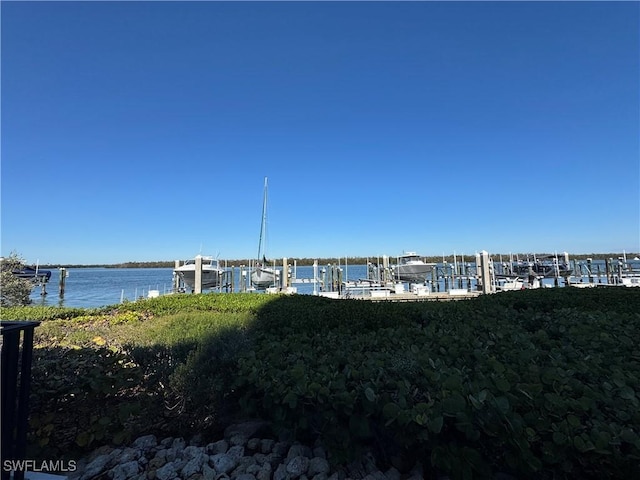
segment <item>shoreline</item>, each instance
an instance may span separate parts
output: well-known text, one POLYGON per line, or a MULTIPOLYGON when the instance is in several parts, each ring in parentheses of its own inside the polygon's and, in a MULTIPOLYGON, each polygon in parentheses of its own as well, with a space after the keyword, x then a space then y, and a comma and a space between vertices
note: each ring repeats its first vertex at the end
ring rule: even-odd
MULTIPOLYGON (((175 260, 168 261, 161 260, 159 261, 135 261, 106 264, 69 264, 55 263, 38 265, 40 269, 65 268, 174 268, 175 260)), ((298 266, 312 266, 315 260, 319 265, 332 264, 342 264, 346 263, 350 265, 365 265, 373 259, 383 258, 381 254, 376 256, 330 257, 319 257, 315 258, 307 257, 286 257, 290 261, 296 261, 298 266)), ((571 259, 581 261, 589 259, 598 260, 616 259, 625 255, 628 261, 634 261, 635 257, 640 257, 640 252, 611 252, 607 253, 590 253, 568 254, 571 259)), ((501 258, 506 261, 510 258, 518 258, 522 261, 535 256, 555 255, 556 253, 541 253, 501 253, 489 254, 494 261, 501 258)), ((420 255, 428 263, 440 263, 444 261, 451 264, 455 261, 453 253, 449 255, 420 255)), ((256 260, 253 259, 223 259, 219 261, 227 263, 231 266, 248 265, 256 260)), ((464 258, 464 260, 475 258, 475 253, 471 254, 455 254, 456 259, 464 258)), ((281 260, 278 256, 271 260, 281 260)), ((392 260, 396 256, 387 256, 392 260)))

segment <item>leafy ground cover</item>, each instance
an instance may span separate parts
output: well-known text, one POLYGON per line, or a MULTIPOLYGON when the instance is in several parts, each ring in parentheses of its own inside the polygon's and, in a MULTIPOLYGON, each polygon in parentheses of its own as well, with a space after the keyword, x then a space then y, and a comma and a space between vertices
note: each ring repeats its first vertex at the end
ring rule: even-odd
POLYGON ((522 478, 630 478, 637 476, 640 459, 640 352, 640 289, 576 289, 566 288, 503 293, 465 301, 394 304, 300 296, 238 294, 175 295, 101 309, 2 309, 2 319, 43 319, 36 331, 30 443, 33 456, 71 455, 107 442, 125 442, 140 432, 188 436, 196 432, 213 435, 233 416, 257 415, 272 421, 276 431, 289 432, 302 441, 320 437, 331 450, 335 461, 345 460, 360 450, 373 449, 381 461, 401 467, 418 459, 435 471, 462 478, 487 477, 500 470, 522 478))

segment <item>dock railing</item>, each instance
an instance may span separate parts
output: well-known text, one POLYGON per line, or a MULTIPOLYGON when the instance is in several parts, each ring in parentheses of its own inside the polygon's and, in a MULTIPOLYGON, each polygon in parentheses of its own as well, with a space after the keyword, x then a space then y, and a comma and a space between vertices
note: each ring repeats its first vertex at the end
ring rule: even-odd
POLYGON ((2 459, 1 480, 8 480, 13 472, 13 480, 24 480, 24 470, 18 467, 25 458, 26 450, 28 419, 28 406, 31 376, 31 371, 34 331, 39 322, 31 321, 2 321, 0 330, 1 334, 1 437, 1 453, 2 459))

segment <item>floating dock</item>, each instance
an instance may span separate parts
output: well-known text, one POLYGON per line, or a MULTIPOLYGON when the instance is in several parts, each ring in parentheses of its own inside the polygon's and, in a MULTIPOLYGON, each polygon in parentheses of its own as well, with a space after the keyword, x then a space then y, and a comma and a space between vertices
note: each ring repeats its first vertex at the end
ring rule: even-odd
MULTIPOLYGON (((222 293, 243 292, 287 293, 294 294, 301 288, 304 293, 338 299, 354 299, 383 302, 438 301, 469 299, 485 294, 525 289, 574 286, 579 287, 614 286, 640 286, 640 262, 628 262, 625 256, 597 263, 588 258, 586 262, 570 261, 568 254, 535 256, 522 260, 511 256, 507 260, 492 258, 485 250, 466 262, 464 256, 453 256, 454 261, 432 264, 433 268, 422 283, 402 282, 394 278, 393 268, 389 263, 389 257, 384 256, 368 263, 366 277, 357 280, 347 279, 348 265, 339 263, 320 266, 316 260, 313 266, 313 276, 301 279, 297 275, 297 262, 283 258, 281 263, 273 262, 266 267, 276 272, 274 284, 266 288, 258 289, 251 285, 250 277, 255 265, 227 266, 215 291, 222 293), (309 285, 314 289, 309 292, 309 285)), ((185 291, 183 286, 176 284, 175 291, 185 291)), ((194 288, 196 293, 202 289, 194 288)))

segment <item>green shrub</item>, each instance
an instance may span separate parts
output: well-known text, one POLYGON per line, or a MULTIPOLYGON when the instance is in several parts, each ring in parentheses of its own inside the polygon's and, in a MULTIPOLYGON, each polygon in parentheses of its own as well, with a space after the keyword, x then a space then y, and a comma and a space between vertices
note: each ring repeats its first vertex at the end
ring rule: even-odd
POLYGON ((233 387, 237 375, 238 359, 243 352, 250 347, 246 332, 237 328, 227 328, 206 336, 198 346, 190 352, 185 362, 178 365, 168 379, 174 396, 175 405, 179 407, 180 416, 176 420, 181 421, 186 430, 200 432, 212 429, 237 410, 237 399, 233 387))
POLYGON ((88 309, 60 307, 46 306, 19 306, 0 309, 0 318, 3 320, 14 321, 19 320, 40 321, 60 319, 70 319, 81 315, 85 315, 93 310, 88 309))
POLYGON ((31 445, 33 455, 41 454, 61 456, 66 455, 107 442, 121 443, 130 439, 140 420, 140 415, 147 407, 142 390, 142 373, 137 365, 131 363, 123 353, 102 347, 94 348, 52 348, 34 348, 32 374, 30 427, 33 438, 31 445))
POLYGON ((307 296, 276 296, 239 294, 177 295, 98 310, 83 310, 45 322, 36 329, 37 357, 34 363, 33 444, 59 453, 73 446, 88 448, 108 439, 126 440, 124 432, 169 432, 179 436, 213 428, 233 414, 258 415, 273 421, 277 430, 290 430, 301 441, 321 437, 331 449, 333 461, 345 460, 367 448, 373 448, 388 464, 407 465, 419 458, 435 475, 444 472, 455 478, 486 477, 501 471, 519 478, 634 478, 640 461, 640 353, 640 289, 564 289, 501 293, 467 301, 400 304, 337 300, 307 296))
MULTIPOLYGON (((30 444, 32 454, 44 459, 89 450, 102 443, 124 442, 137 432, 156 432, 169 435, 186 435, 187 430, 212 425, 225 410, 226 390, 219 390, 209 395, 207 390, 218 388, 213 380, 218 378, 230 385, 230 377, 217 367, 232 363, 247 329, 254 317, 250 312, 222 313, 212 310, 186 309, 188 312, 155 317, 146 309, 134 310, 106 308, 97 310, 79 309, 72 319, 48 319, 36 328, 33 370, 30 444), (212 399, 211 416, 205 398, 212 399), (199 371, 207 371, 208 377, 193 374, 199 371)), ((54 318, 58 310, 47 309, 54 318)))
POLYGON ((638 393, 640 359, 635 346, 640 343, 640 292, 603 291, 587 292, 566 289, 536 292, 522 297, 497 295, 473 301, 405 306, 308 298, 295 308, 296 298, 268 304, 257 319, 256 344, 241 360, 237 386, 244 394, 241 405, 248 411, 269 418, 282 428, 291 428, 299 438, 319 436, 331 447, 335 459, 347 459, 361 448, 382 445, 381 451, 406 452, 456 477, 485 476, 492 470, 507 471, 521 478, 614 476, 627 477, 636 473, 640 455, 638 393))

